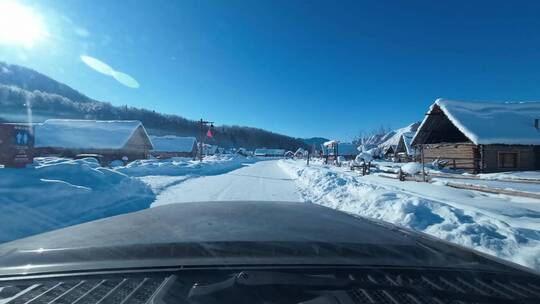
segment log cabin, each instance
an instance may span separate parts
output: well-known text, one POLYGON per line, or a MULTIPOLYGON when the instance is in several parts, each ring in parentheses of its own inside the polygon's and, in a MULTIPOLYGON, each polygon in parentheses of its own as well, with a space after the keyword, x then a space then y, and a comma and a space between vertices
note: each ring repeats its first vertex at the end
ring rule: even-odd
POLYGON ((405 161, 412 155, 411 153, 407 154, 406 148, 405 146, 401 147, 403 149, 398 152, 398 145, 402 139, 402 135, 405 134, 412 138, 416 132, 421 122, 415 122, 405 127, 389 132, 382 137, 379 146, 382 156, 386 159, 392 160, 400 162, 405 161), (402 157, 398 157, 398 153, 402 153, 399 155, 402 157))
POLYGON ((150 151, 153 147, 149 137, 144 127, 140 121, 108 121, 86 120, 54 119, 49 119, 44 122, 35 126, 35 156, 46 156, 75 157, 79 155, 94 155, 99 156, 99 161, 103 164, 107 164, 111 161, 116 160, 126 159, 130 161, 138 159, 144 159, 148 157, 150 151))
POLYGON ((430 108, 412 141, 412 145, 420 149, 423 161, 427 163, 435 161, 443 164, 447 167, 472 173, 483 173, 513 171, 540 170, 540 133, 538 122, 540 115, 540 102, 502 103, 483 103, 456 101, 438 98, 430 108))
POLYGON ((397 162, 410 162, 418 160, 418 151, 411 145, 413 137, 416 134, 412 132, 402 133, 399 139, 395 152, 395 158, 397 162))
POLYGON ((197 151, 197 142, 195 137, 184 137, 169 135, 164 136, 151 136, 151 140, 154 148, 151 152, 152 156, 153 156, 159 159, 164 159, 174 157, 188 157, 195 158, 197 151))

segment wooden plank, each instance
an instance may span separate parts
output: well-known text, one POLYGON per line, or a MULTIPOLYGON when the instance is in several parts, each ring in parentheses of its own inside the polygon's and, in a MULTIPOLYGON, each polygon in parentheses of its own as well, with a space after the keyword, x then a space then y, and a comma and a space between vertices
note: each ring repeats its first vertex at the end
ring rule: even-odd
POLYGON ((496 188, 486 187, 475 185, 464 184, 458 183, 447 182, 446 185, 450 187, 461 189, 472 190, 489 193, 496 194, 502 194, 515 196, 531 198, 540 199, 540 193, 535 193, 504 189, 496 188))

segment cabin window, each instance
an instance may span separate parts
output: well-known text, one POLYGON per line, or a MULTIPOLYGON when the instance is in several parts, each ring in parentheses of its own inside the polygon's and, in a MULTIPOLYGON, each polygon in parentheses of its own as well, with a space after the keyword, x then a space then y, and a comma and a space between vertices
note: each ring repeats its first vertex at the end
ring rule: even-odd
POLYGON ((498 156, 498 160, 499 168, 517 168, 518 164, 518 153, 516 152, 499 152, 498 156))

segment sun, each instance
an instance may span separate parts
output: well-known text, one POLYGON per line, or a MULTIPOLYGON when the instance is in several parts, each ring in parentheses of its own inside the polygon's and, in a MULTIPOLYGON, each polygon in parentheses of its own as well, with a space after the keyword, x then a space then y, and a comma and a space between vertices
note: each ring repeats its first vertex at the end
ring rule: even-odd
POLYGON ((42 20, 41 16, 34 11, 29 7, 23 5, 16 1, 4 0, 0 0, 0 44, 17 45, 29 48, 33 47, 37 42, 44 39, 48 36, 46 28, 42 20))

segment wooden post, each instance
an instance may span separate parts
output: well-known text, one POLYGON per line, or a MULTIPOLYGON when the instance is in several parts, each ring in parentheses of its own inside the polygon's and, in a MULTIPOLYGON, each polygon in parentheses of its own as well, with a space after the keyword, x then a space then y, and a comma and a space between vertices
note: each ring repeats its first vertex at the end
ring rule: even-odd
POLYGON ((199 126, 200 130, 199 135, 199 141, 198 145, 199 147, 198 151, 199 157, 199 161, 202 162, 202 148, 203 144, 202 143, 204 139, 203 136, 203 119, 201 118, 199 122, 199 126))
POLYGON ((424 147, 422 144, 420 147, 421 151, 421 155, 422 169, 422 179, 425 183, 426 182, 425 165, 424 151, 424 147))
POLYGON ((480 152, 480 164, 478 172, 475 173, 483 173, 484 171, 484 146, 482 145, 479 146, 480 152))
POLYGON ((199 121, 200 131, 199 153, 199 158, 200 162, 202 162, 203 150, 203 144, 205 135, 204 131, 204 127, 208 126, 208 124, 212 124, 214 123, 210 121, 206 121, 201 118, 199 121))
POLYGON ((338 143, 335 143, 334 146, 334 162, 336 166, 340 166, 339 162, 338 161, 338 143))

